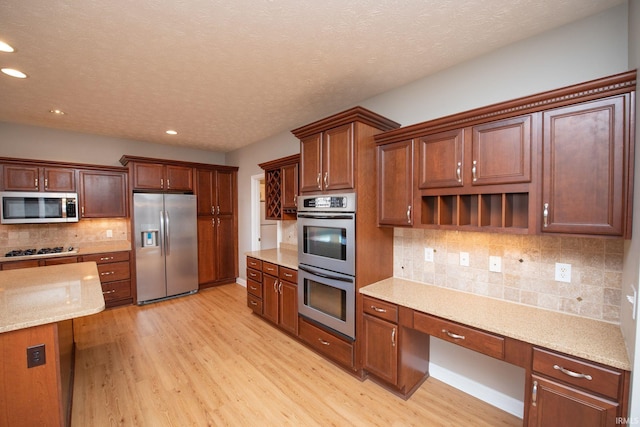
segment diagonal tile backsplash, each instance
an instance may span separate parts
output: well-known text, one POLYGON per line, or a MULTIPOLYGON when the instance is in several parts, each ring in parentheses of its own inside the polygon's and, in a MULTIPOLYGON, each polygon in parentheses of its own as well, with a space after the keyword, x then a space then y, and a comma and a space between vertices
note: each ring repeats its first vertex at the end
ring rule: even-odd
POLYGON ((394 276, 515 302, 612 322, 620 322, 620 309, 624 240, 599 238, 516 235, 491 233, 394 228, 394 276), (555 263, 571 264, 571 283, 555 281, 555 263), (501 272, 489 272, 489 256, 498 256, 502 258, 501 272), (425 247, 434 248, 434 263, 423 260, 425 247), (460 251, 469 253, 469 267, 461 266, 459 260, 460 251))

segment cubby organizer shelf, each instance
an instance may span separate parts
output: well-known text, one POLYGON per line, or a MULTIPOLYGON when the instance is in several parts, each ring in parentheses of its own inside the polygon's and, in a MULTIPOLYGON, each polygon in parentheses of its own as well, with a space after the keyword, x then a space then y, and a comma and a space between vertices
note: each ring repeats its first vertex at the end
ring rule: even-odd
POLYGON ((515 233, 527 233, 529 225, 529 193, 499 193, 495 194, 445 195, 421 196, 421 211, 420 225, 427 227, 432 226, 445 227, 488 229, 502 230, 515 233))

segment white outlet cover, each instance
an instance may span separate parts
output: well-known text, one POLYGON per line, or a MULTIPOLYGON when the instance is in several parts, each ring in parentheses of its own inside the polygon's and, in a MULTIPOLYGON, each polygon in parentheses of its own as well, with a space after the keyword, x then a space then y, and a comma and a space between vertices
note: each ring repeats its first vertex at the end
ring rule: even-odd
POLYGON ((425 261, 430 262, 434 262, 434 249, 432 248, 425 248, 424 251, 424 257, 425 261))
POLYGON ((571 281, 571 264, 561 263, 555 263, 555 281, 570 283, 571 281))
POLYGON ((469 258, 469 253, 465 252, 460 252, 460 256, 459 254, 460 260, 460 265, 463 266, 468 266, 470 265, 469 258))

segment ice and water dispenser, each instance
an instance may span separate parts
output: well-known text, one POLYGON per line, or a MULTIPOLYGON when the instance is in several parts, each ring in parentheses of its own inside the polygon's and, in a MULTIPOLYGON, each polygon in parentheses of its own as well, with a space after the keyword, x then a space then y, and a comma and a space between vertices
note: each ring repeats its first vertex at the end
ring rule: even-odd
POLYGON ((141 245, 143 248, 148 247, 157 247, 159 244, 158 240, 158 236, 159 230, 157 229, 149 229, 141 231, 141 245))

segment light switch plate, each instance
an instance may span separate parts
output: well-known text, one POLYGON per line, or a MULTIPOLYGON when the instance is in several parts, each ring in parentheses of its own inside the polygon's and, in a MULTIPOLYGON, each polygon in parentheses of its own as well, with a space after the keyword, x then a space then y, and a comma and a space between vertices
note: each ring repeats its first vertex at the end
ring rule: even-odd
POLYGON ((427 247, 424 249, 425 253, 424 257, 425 261, 430 262, 434 262, 434 249, 432 248, 427 247))
POLYGON ((465 252, 460 252, 460 265, 463 266, 469 266, 470 264, 469 257, 469 253, 465 252))
POLYGON ((497 256, 490 256, 489 261, 489 271, 494 272, 501 272, 501 257, 497 256))

